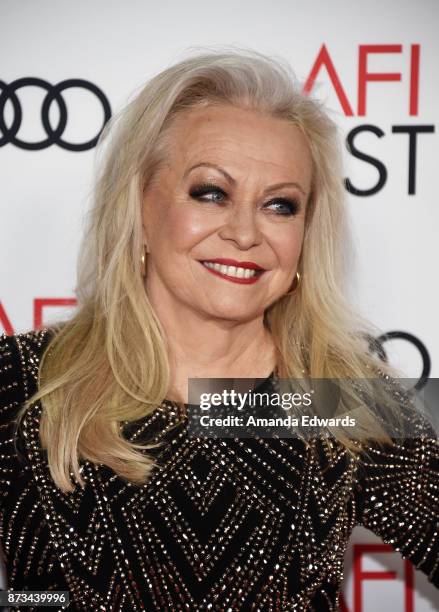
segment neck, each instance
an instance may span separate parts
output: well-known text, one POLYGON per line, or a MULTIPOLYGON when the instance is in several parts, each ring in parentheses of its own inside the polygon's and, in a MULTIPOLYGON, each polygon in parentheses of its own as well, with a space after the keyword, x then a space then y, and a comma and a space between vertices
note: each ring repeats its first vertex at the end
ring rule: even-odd
POLYGON ((165 327, 166 333, 169 340, 170 358, 175 367, 184 367, 195 376, 230 377, 239 377, 254 376, 265 373, 268 368, 274 368, 274 347, 270 333, 264 326, 262 317, 250 321, 231 324, 216 320, 201 321, 184 319, 184 328, 174 324, 165 327))
POLYGON ((266 378, 274 370, 276 362, 276 353, 271 334, 264 324, 262 315, 243 322, 212 318, 208 318, 193 310, 178 304, 178 311, 163 309, 156 311, 165 332, 168 343, 168 351, 170 363, 171 385, 167 398, 187 403, 188 391, 188 378, 266 378))

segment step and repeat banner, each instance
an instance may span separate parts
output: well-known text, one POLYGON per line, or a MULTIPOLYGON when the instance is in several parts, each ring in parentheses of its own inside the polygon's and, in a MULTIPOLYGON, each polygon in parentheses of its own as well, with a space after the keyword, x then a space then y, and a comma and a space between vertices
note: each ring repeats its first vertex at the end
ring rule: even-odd
MULTIPOLYGON (((192 51, 229 46, 252 49, 288 60, 307 92, 323 100, 340 128, 340 136, 345 143, 345 182, 357 253, 350 296, 360 311, 381 329, 379 340, 388 359, 412 378, 439 377, 439 345, 437 267, 439 218, 437 172, 439 85, 435 68, 439 50, 439 5, 436 1, 374 0, 360 3, 347 1, 240 0, 206 4, 201 0, 170 1, 130 0, 30 1, 0 0, 0 282, 0 332, 17 333, 48 324, 60 316, 68 316, 75 307, 76 260, 86 212, 90 207, 96 141, 107 120, 130 100, 148 79, 192 51)), ((346 556, 346 574, 341 610, 348 612, 387 610, 425 612, 439 609, 438 593, 423 575, 369 532, 357 528, 346 556)))

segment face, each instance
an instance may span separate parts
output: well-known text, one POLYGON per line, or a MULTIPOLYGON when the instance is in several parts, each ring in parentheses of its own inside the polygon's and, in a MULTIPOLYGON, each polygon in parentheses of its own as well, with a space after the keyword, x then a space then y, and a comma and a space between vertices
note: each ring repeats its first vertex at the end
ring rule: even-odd
POLYGON ((189 308, 204 317, 243 321, 262 315, 267 308, 289 290, 294 279, 302 247, 306 205, 310 193, 312 160, 306 139, 299 128, 285 121, 256 112, 228 106, 212 106, 202 109, 192 109, 177 117, 171 128, 171 146, 165 162, 155 174, 145 194, 142 213, 145 242, 148 248, 145 286, 150 301, 156 308, 189 308))

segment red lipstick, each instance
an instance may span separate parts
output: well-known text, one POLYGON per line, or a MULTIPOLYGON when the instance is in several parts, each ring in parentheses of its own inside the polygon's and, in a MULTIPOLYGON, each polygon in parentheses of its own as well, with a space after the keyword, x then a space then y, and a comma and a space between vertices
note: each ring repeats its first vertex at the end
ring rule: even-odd
POLYGON ((253 262, 239 262, 233 259, 219 258, 208 260, 201 260, 200 262, 207 271, 222 278, 231 282, 242 284, 252 284, 256 283, 265 271, 261 266, 253 262), (206 266, 203 262, 210 263, 216 263, 222 265, 240 267, 257 271, 254 275, 248 278, 241 278, 224 274, 218 270, 206 266))
POLYGON ((217 264, 232 266, 257 270, 265 270, 260 266, 253 262, 242 261, 242 262, 231 259, 225 258, 217 258, 215 259, 204 260, 204 261, 214 263, 219 263, 217 264))

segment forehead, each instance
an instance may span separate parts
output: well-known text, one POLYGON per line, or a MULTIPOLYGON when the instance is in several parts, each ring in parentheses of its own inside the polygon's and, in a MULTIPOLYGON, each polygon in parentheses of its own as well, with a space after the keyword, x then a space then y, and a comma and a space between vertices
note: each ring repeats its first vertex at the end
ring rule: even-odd
POLYGON ((259 172, 261 169, 283 173, 300 173, 305 181, 310 180, 312 163, 308 142, 300 127, 288 121, 270 116, 261 112, 229 106, 211 106, 203 108, 193 108, 180 114, 174 121, 170 129, 171 156, 176 164, 185 165, 206 161, 225 163, 229 162, 247 169, 253 168, 259 172))

